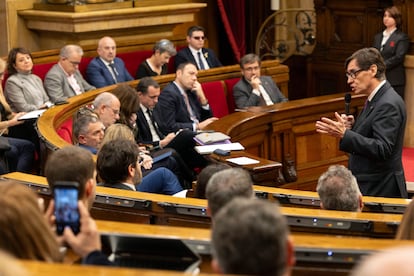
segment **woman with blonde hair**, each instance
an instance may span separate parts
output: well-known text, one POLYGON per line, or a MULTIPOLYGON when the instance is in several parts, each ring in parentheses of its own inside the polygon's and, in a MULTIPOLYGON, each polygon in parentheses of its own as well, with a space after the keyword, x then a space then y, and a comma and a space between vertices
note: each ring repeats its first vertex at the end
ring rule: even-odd
MULTIPOLYGON (((21 124, 25 121, 21 121, 17 120, 25 113, 13 113, 10 106, 6 100, 1 85, 0 86, 0 137, 0 146, 0 152, 4 154, 4 159, 0 167, 0 173, 2 174, 11 171, 16 171, 30 173, 33 168, 34 156, 34 151, 35 149, 34 144, 27 140, 9 137, 5 137, 13 127, 21 124)), ((0 84, 3 80, 6 68, 6 62, 0 58, 0 84)))
POLYGON ((0 184, 0 208, 2 211, 0 214, 0 249, 5 251, 13 255, 19 259, 35 260, 51 262, 61 261, 62 255, 59 250, 59 245, 50 227, 47 223, 43 215, 36 195, 27 187, 21 184, 11 181, 0 184))

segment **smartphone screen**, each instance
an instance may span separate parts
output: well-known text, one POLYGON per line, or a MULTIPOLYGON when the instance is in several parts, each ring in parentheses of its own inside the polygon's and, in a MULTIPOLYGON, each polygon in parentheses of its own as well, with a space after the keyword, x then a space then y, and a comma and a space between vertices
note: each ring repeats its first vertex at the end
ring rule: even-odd
POLYGON ((56 229, 58 235, 62 235, 65 227, 67 226, 71 227, 72 231, 76 234, 79 232, 80 228, 78 205, 78 187, 77 183, 73 182, 57 182, 54 186, 55 213, 56 221, 56 229))

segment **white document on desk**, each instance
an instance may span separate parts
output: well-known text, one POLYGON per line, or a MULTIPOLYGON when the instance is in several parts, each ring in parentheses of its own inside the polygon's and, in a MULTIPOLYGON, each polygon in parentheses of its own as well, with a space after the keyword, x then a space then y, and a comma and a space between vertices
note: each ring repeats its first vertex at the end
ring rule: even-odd
POLYGON ((28 112, 22 116, 18 118, 19 121, 24 120, 36 119, 42 115, 46 110, 47 109, 39 109, 41 110, 36 110, 28 112))
POLYGON ((247 157, 238 157, 236 158, 230 158, 225 160, 232 163, 233 163, 237 165, 246 165, 257 164, 261 162, 258 160, 247 157))
POLYGON ((195 149, 198 153, 203 154, 209 154, 213 152, 213 151, 217 149, 228 150, 232 151, 233 150, 244 150, 244 148, 240 143, 236 142, 236 143, 215 144, 213 145, 195 146, 195 149))

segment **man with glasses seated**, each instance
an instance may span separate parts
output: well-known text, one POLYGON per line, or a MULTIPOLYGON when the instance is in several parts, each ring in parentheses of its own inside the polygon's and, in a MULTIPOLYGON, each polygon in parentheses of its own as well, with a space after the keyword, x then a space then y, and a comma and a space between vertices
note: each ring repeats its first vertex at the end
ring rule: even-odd
POLYGON ((81 47, 77 45, 66 45, 60 49, 60 57, 58 63, 53 66, 48 72, 45 77, 44 84, 46 91, 48 94, 50 99, 53 103, 65 101, 68 98, 96 88, 95 87, 86 82, 79 71, 79 66, 83 55, 83 51, 81 47))
POLYGON ((233 94, 236 106, 240 109, 246 108, 252 106, 263 106, 270 105, 281 102, 289 101, 281 92, 271 77, 267 76, 261 76, 260 67, 262 63, 258 55, 250 53, 241 58, 240 63, 242 78, 233 88, 233 94))
POLYGON ((107 92, 103 92, 97 96, 94 100, 92 106, 93 110, 98 116, 106 128, 115 123, 120 117, 120 102, 118 98, 114 94, 107 92))
POLYGON ((406 119, 406 111, 403 99, 399 96, 386 79, 385 74, 386 67, 380 52, 374 48, 363 48, 352 54, 345 62, 347 81, 353 93, 365 95, 368 97, 364 108, 355 120, 353 115, 334 113, 335 119, 323 117, 315 123, 317 132, 340 138, 339 149, 349 153, 349 168, 357 179, 361 191, 364 196, 399 197, 408 198, 402 162, 402 151, 406 119))
POLYGON ((205 31, 203 27, 199 26, 191 26, 187 31, 187 38, 188 46, 179 51, 178 52, 175 58, 175 67, 177 68, 181 63, 190 62, 196 65, 198 70, 204 70, 216 67, 221 67, 222 65, 216 56, 213 50, 208 48, 204 48, 205 36, 205 31))

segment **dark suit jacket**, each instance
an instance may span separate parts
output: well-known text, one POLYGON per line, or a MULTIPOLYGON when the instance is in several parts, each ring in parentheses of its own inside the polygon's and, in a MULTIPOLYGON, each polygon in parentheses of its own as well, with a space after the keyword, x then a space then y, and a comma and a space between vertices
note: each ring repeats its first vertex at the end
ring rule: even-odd
MULTIPOLYGON (((164 135, 172 132, 176 132, 181 129, 188 129, 193 130, 193 123, 188 112, 184 99, 175 83, 171 81, 163 90, 159 97, 158 103, 154 110, 154 116, 158 116, 160 118, 159 125, 160 129, 164 135)), ((199 101, 198 101, 196 93, 191 91, 187 91, 189 102, 196 117, 200 122, 208 118, 212 117, 212 113, 210 109, 207 110, 203 109, 199 101)))
POLYGON ((347 130, 340 142, 340 150, 350 153, 349 162, 349 168, 356 177, 363 195, 371 196, 394 197, 407 197, 407 193, 404 173, 402 163, 402 151, 406 119, 406 112, 404 102, 387 81, 380 89, 371 101, 358 117, 351 130, 347 130))
POLYGON ((374 41, 373 47, 377 48, 381 53, 384 59, 386 66, 386 77, 392 86, 399 85, 405 85, 405 81, 404 58, 408 51, 409 45, 409 39, 407 35, 399 30, 397 30, 388 38, 381 52, 381 44, 383 37, 383 32, 376 34, 374 41))
MULTIPOLYGON (((137 117, 136 121, 138 129, 136 140, 137 142, 147 144, 151 144, 154 146, 159 146, 159 141, 155 142, 153 140, 150 128, 148 123, 142 110, 140 108, 137 113, 137 117)), ((154 112, 153 115, 155 121, 158 122, 160 121, 158 114, 154 112)), ((164 139, 164 135, 163 137, 160 137, 160 139, 164 139)))
MULTIPOLYGON (((236 84, 233 88, 233 95, 237 108, 243 108, 251 106, 259 106, 260 102, 260 97, 253 93, 252 92, 253 89, 249 82, 245 78, 241 78, 236 84)), ((282 94, 277 86, 274 82, 272 78, 268 76, 261 76, 260 78, 262 85, 269 95, 273 103, 285 102, 289 100, 282 94)))
MULTIPOLYGON (((109 69, 99 57, 95 57, 89 64, 86 72, 88 80, 91 84, 98 88, 111 85, 116 83, 114 80, 112 75, 109 69)), ((128 81, 133 80, 132 76, 128 72, 122 59, 115 57, 114 62, 115 67, 118 73, 117 78, 117 82, 124 82, 128 81)))
MULTIPOLYGON (((180 132, 166 146, 166 148, 174 149, 176 153, 173 152, 173 156, 177 162, 181 170, 184 177, 189 175, 188 168, 204 167, 206 162, 205 159, 194 150, 194 146, 196 145, 194 138, 196 132, 185 130, 180 132)), ((138 143, 148 144, 154 146, 155 154, 157 154, 159 146, 159 141, 153 141, 152 135, 147 121, 141 108, 137 113, 137 119, 136 121, 138 129, 137 135, 135 138, 138 143)), ((160 125, 161 120, 154 111, 153 117, 155 121, 160 125)), ((162 135, 161 139, 165 138, 162 135)))
MULTIPOLYGON (((196 65, 197 69, 200 70, 199 66, 191 52, 191 51, 188 46, 179 51, 175 57, 175 67, 177 68, 179 64, 187 62, 191 62, 195 65, 196 65)), ((216 56, 213 50, 208 48, 202 48, 202 52, 210 68, 219 67, 223 66, 216 56)))

